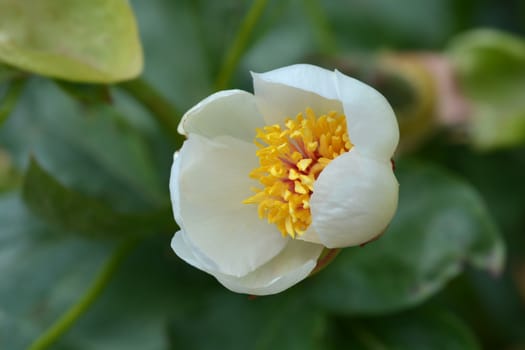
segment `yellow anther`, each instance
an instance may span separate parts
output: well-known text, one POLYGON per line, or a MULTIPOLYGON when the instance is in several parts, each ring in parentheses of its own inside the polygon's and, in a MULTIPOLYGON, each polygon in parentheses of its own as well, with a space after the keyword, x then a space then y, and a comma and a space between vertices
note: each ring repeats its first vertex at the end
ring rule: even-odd
POLYGON ((352 148, 352 144, 347 134, 345 116, 334 111, 328 113, 317 118, 313 110, 308 107, 304 114, 300 113, 293 119, 286 119, 284 129, 279 125, 270 125, 256 131, 256 138, 255 143, 258 148, 256 154, 259 159, 260 166, 252 171, 249 175, 252 179, 257 179, 263 187, 251 189, 255 194, 242 203, 258 205, 257 211, 261 219, 266 218, 270 224, 274 224, 283 235, 287 235, 293 238, 304 233, 308 228, 312 220, 310 212, 310 197, 313 192, 315 181, 324 168, 336 157, 352 148))
POLYGON ((299 177, 303 185, 305 185, 309 190, 313 192, 313 185, 315 181, 314 175, 300 175, 300 177, 299 177))
POLYGON ((292 167, 289 171, 289 176, 287 177, 291 180, 297 180, 299 177, 300 176, 298 172, 293 168, 292 167))
POLYGON ((308 190, 303 186, 301 182, 297 181, 295 181, 294 184, 294 191, 297 193, 303 194, 307 194, 308 192, 308 190))
POLYGON ((275 165, 270 168, 270 174, 273 176, 277 177, 282 175, 283 171, 283 169, 282 168, 275 165))
POLYGON ((307 150, 311 152, 315 152, 313 151, 317 150, 318 146, 318 142, 316 141, 312 142, 309 142, 307 145, 307 150))
POLYGON ((298 162, 297 161, 297 166, 299 170, 304 171, 308 168, 308 167, 313 161, 312 159, 306 158, 308 159, 303 159, 298 162))

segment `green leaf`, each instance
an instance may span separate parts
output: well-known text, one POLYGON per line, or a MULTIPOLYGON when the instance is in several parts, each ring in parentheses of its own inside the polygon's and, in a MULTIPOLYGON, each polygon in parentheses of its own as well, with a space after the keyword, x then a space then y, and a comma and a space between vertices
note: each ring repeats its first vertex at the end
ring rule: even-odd
POLYGON ((5 121, 13 111, 16 105, 25 85, 25 79, 21 78, 17 78, 10 81, 4 96, 0 96, 0 128, 5 121))
POLYGON ((470 186, 436 167, 415 162, 401 163, 396 172, 400 185, 400 194, 398 212, 385 234, 379 239, 362 247, 347 248, 323 271, 311 279, 310 292, 316 303, 334 312, 341 313, 376 314, 402 309, 420 303, 437 292, 451 279, 461 273, 464 264, 468 263, 496 274, 501 271, 504 258, 504 247, 498 230, 478 193, 470 186))
POLYGON ((0 269, 0 274, 6 283, 0 283, 0 342, 2 349, 24 349, 65 310, 74 303, 96 273, 99 267, 111 251, 111 245, 106 242, 98 242, 82 240, 75 237, 67 237, 63 239, 57 239, 57 235, 28 212, 17 194, 0 195, 0 269))
POLYGON ((59 0, 43 0, 39 1, 23 0, 0 0, 0 60, 21 69, 48 76, 73 81, 96 82, 106 83, 130 79, 139 75, 142 69, 142 53, 136 25, 132 10, 126 0, 94 0, 90 1, 72 0, 66 2, 59 0))
POLYGON ((0 63, 0 83, 5 83, 3 82, 8 81, 14 78, 21 78, 26 76, 27 74, 13 67, 8 66, 0 63))
POLYGON ((223 291, 209 298, 190 314, 172 321, 170 329, 171 349, 185 348, 196 349, 262 349, 274 350, 305 349, 324 349, 322 344, 325 328, 325 317, 316 309, 306 304, 304 298, 297 298, 290 294, 258 298, 251 300, 246 296, 223 291), (202 332, 204 328, 206 332, 204 337, 202 332))
POLYGON ((8 153, 0 147, 0 194, 14 188, 18 187, 21 182, 21 177, 19 173, 14 168, 10 157, 8 153))
POLYGON ((525 88, 525 41, 521 38, 500 31, 485 29, 481 29, 466 33, 453 40, 450 49, 450 54, 458 73, 461 85, 471 102, 473 109, 473 117, 470 128, 472 140, 475 146, 485 149, 507 147, 525 143, 525 100, 522 95, 525 88))
POLYGON ((100 201, 65 187, 39 166, 33 158, 26 173, 23 188, 23 197, 30 209, 47 222, 59 227, 64 231, 80 233, 92 237, 103 238, 126 237, 133 235, 144 235, 154 233, 170 233, 176 230, 170 208, 150 213, 123 213, 114 211, 112 207, 100 201))
POLYGON ((427 350, 477 350, 482 349, 471 331, 462 321, 449 312, 433 310, 404 313, 399 315, 369 319, 360 319, 343 322, 344 326, 338 335, 340 346, 335 348, 348 348, 356 350, 404 350, 408 349, 427 350))
POLYGON ((168 148, 159 134, 152 131, 151 120, 134 105, 129 106, 119 102, 111 106, 85 106, 71 99, 55 84, 47 80, 30 79, 13 115, 0 130, 0 142, 10 154, 13 162, 19 170, 27 167, 29 157, 33 155, 63 183, 93 196, 102 198, 120 210, 145 210, 166 205, 169 200, 167 184, 173 149, 168 148), (154 141, 160 145, 155 150, 151 149, 154 141))

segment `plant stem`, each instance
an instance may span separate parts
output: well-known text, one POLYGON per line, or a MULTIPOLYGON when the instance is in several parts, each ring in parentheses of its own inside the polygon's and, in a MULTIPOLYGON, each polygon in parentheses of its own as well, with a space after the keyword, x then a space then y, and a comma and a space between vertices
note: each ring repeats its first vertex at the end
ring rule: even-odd
POLYGON ((0 126, 2 126, 12 112, 15 107, 18 100, 22 92, 26 82, 27 78, 16 78, 11 81, 7 91, 4 96, 0 103, 0 126))
POLYGON ((78 302, 61 315, 59 319, 33 342, 28 348, 28 350, 43 350, 48 348, 54 343, 66 332, 71 328, 74 324, 89 308, 98 297, 110 281, 115 272, 127 255, 138 241, 135 239, 129 239, 117 247, 109 259, 104 265, 90 287, 78 302))
POLYGON ((173 142, 177 144, 182 144, 183 138, 177 131, 178 124, 181 115, 175 106, 174 106, 152 86, 142 78, 137 79, 119 84, 120 87, 142 104, 150 111, 158 123, 165 131, 173 142))
POLYGON ((326 16, 325 12, 320 3, 319 0, 303 0, 304 5, 307 12, 310 17, 313 28, 316 32, 317 38, 318 39, 321 51, 324 54, 332 54, 336 52, 337 48, 336 40, 335 40, 332 29, 326 16))
POLYGON ((248 44, 249 39, 255 26, 263 13, 267 3, 267 0, 254 0, 250 9, 243 21, 232 44, 226 54, 215 84, 216 90, 222 90, 227 88, 233 72, 237 65, 248 44))

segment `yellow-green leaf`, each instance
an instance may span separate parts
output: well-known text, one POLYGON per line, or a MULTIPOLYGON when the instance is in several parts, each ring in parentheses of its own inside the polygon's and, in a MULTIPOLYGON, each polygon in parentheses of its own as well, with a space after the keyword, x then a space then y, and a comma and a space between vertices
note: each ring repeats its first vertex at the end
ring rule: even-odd
POLYGON ((473 110, 473 114, 469 131, 474 145, 482 149, 513 147, 525 143, 525 101, 523 94, 525 87, 525 40, 520 37, 500 31, 489 29, 478 29, 466 33, 454 39, 449 50, 450 56, 457 70, 461 87, 471 102, 473 110))
POLYGON ((13 66, 39 74, 72 81, 106 83, 130 79, 135 77, 141 73, 143 64, 142 52, 136 22, 131 8, 127 0, 41 0, 37 1, 27 0, 0 0, 0 60, 13 66))

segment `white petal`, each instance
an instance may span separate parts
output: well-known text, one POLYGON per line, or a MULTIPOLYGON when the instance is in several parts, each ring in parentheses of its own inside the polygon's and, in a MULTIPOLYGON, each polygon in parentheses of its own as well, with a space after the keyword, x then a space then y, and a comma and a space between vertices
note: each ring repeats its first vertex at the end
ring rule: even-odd
POLYGON ((196 134, 190 134, 180 152, 181 162, 178 174, 179 212, 183 220, 183 229, 188 238, 205 256, 216 264, 222 273, 238 276, 242 276, 256 269, 277 255, 286 245, 287 239, 282 237, 276 226, 258 218, 257 206, 241 202, 252 195, 250 188, 258 183, 248 177, 249 172, 258 165, 255 145, 230 137, 219 137, 211 140, 196 134))
POLYGON ((254 96, 247 92, 239 90, 225 90, 213 94, 203 100, 187 112, 183 117, 178 128, 179 133, 186 135, 191 133, 195 133, 209 138, 221 135, 227 135, 247 141, 252 142, 256 133, 255 129, 264 125, 264 121, 257 108, 254 96))
POLYGON ((175 253, 182 259, 189 264, 199 269, 211 273, 208 271, 216 271, 218 268, 216 264, 212 261, 207 258, 201 251, 190 242, 187 236, 183 230, 179 230, 173 237, 171 242, 171 246, 175 253))
POLYGON ((306 231, 301 235, 296 237, 296 239, 312 243, 321 244, 322 244, 317 233, 314 228, 311 224, 306 231))
POLYGON ((266 295, 275 294, 287 289, 307 277, 316 266, 317 260, 323 250, 323 246, 321 245, 298 241, 291 241, 281 253, 269 262, 246 276, 239 278, 219 274, 215 276, 224 286, 233 291, 240 293, 255 295, 266 295))
POLYGON ((287 289, 307 277, 315 267, 318 259, 324 246, 296 241, 290 241, 286 247, 281 253, 269 262, 244 277, 237 277, 223 274, 217 271, 217 267, 211 261, 207 261, 205 256, 202 255, 197 248, 188 241, 184 231, 179 231, 174 235, 171 245, 176 254, 189 264, 206 272, 217 278, 219 282, 229 289, 236 292, 254 295, 264 295, 275 294, 287 289))
POLYGON ((299 64, 278 69, 263 74, 252 73, 256 102, 267 124, 282 124, 286 117, 294 118, 298 113, 303 112, 308 107, 313 109, 316 114, 321 115, 331 111, 344 112, 338 97, 334 73, 319 67, 305 64, 299 64))
POLYGON ((336 71, 335 73, 339 99, 342 101, 347 122, 347 129, 351 141, 360 152, 369 156, 382 160, 386 160, 391 158, 397 146, 399 139, 399 131, 397 121, 394 113, 388 101, 377 91, 371 87, 357 80, 344 75, 336 71))
POLYGON ((343 247, 357 245, 367 242, 379 234, 387 227, 393 216, 397 207, 398 193, 398 183, 393 173, 390 162, 382 162, 363 156, 354 149, 336 158, 323 170, 316 181, 311 199, 312 224, 317 232, 322 243, 329 248, 343 247))
POLYGON ((180 196, 179 183, 181 160, 181 156, 179 151, 174 153, 169 184, 170 194, 172 204, 172 208, 175 220, 182 229, 183 227, 182 218, 180 214, 180 196))

